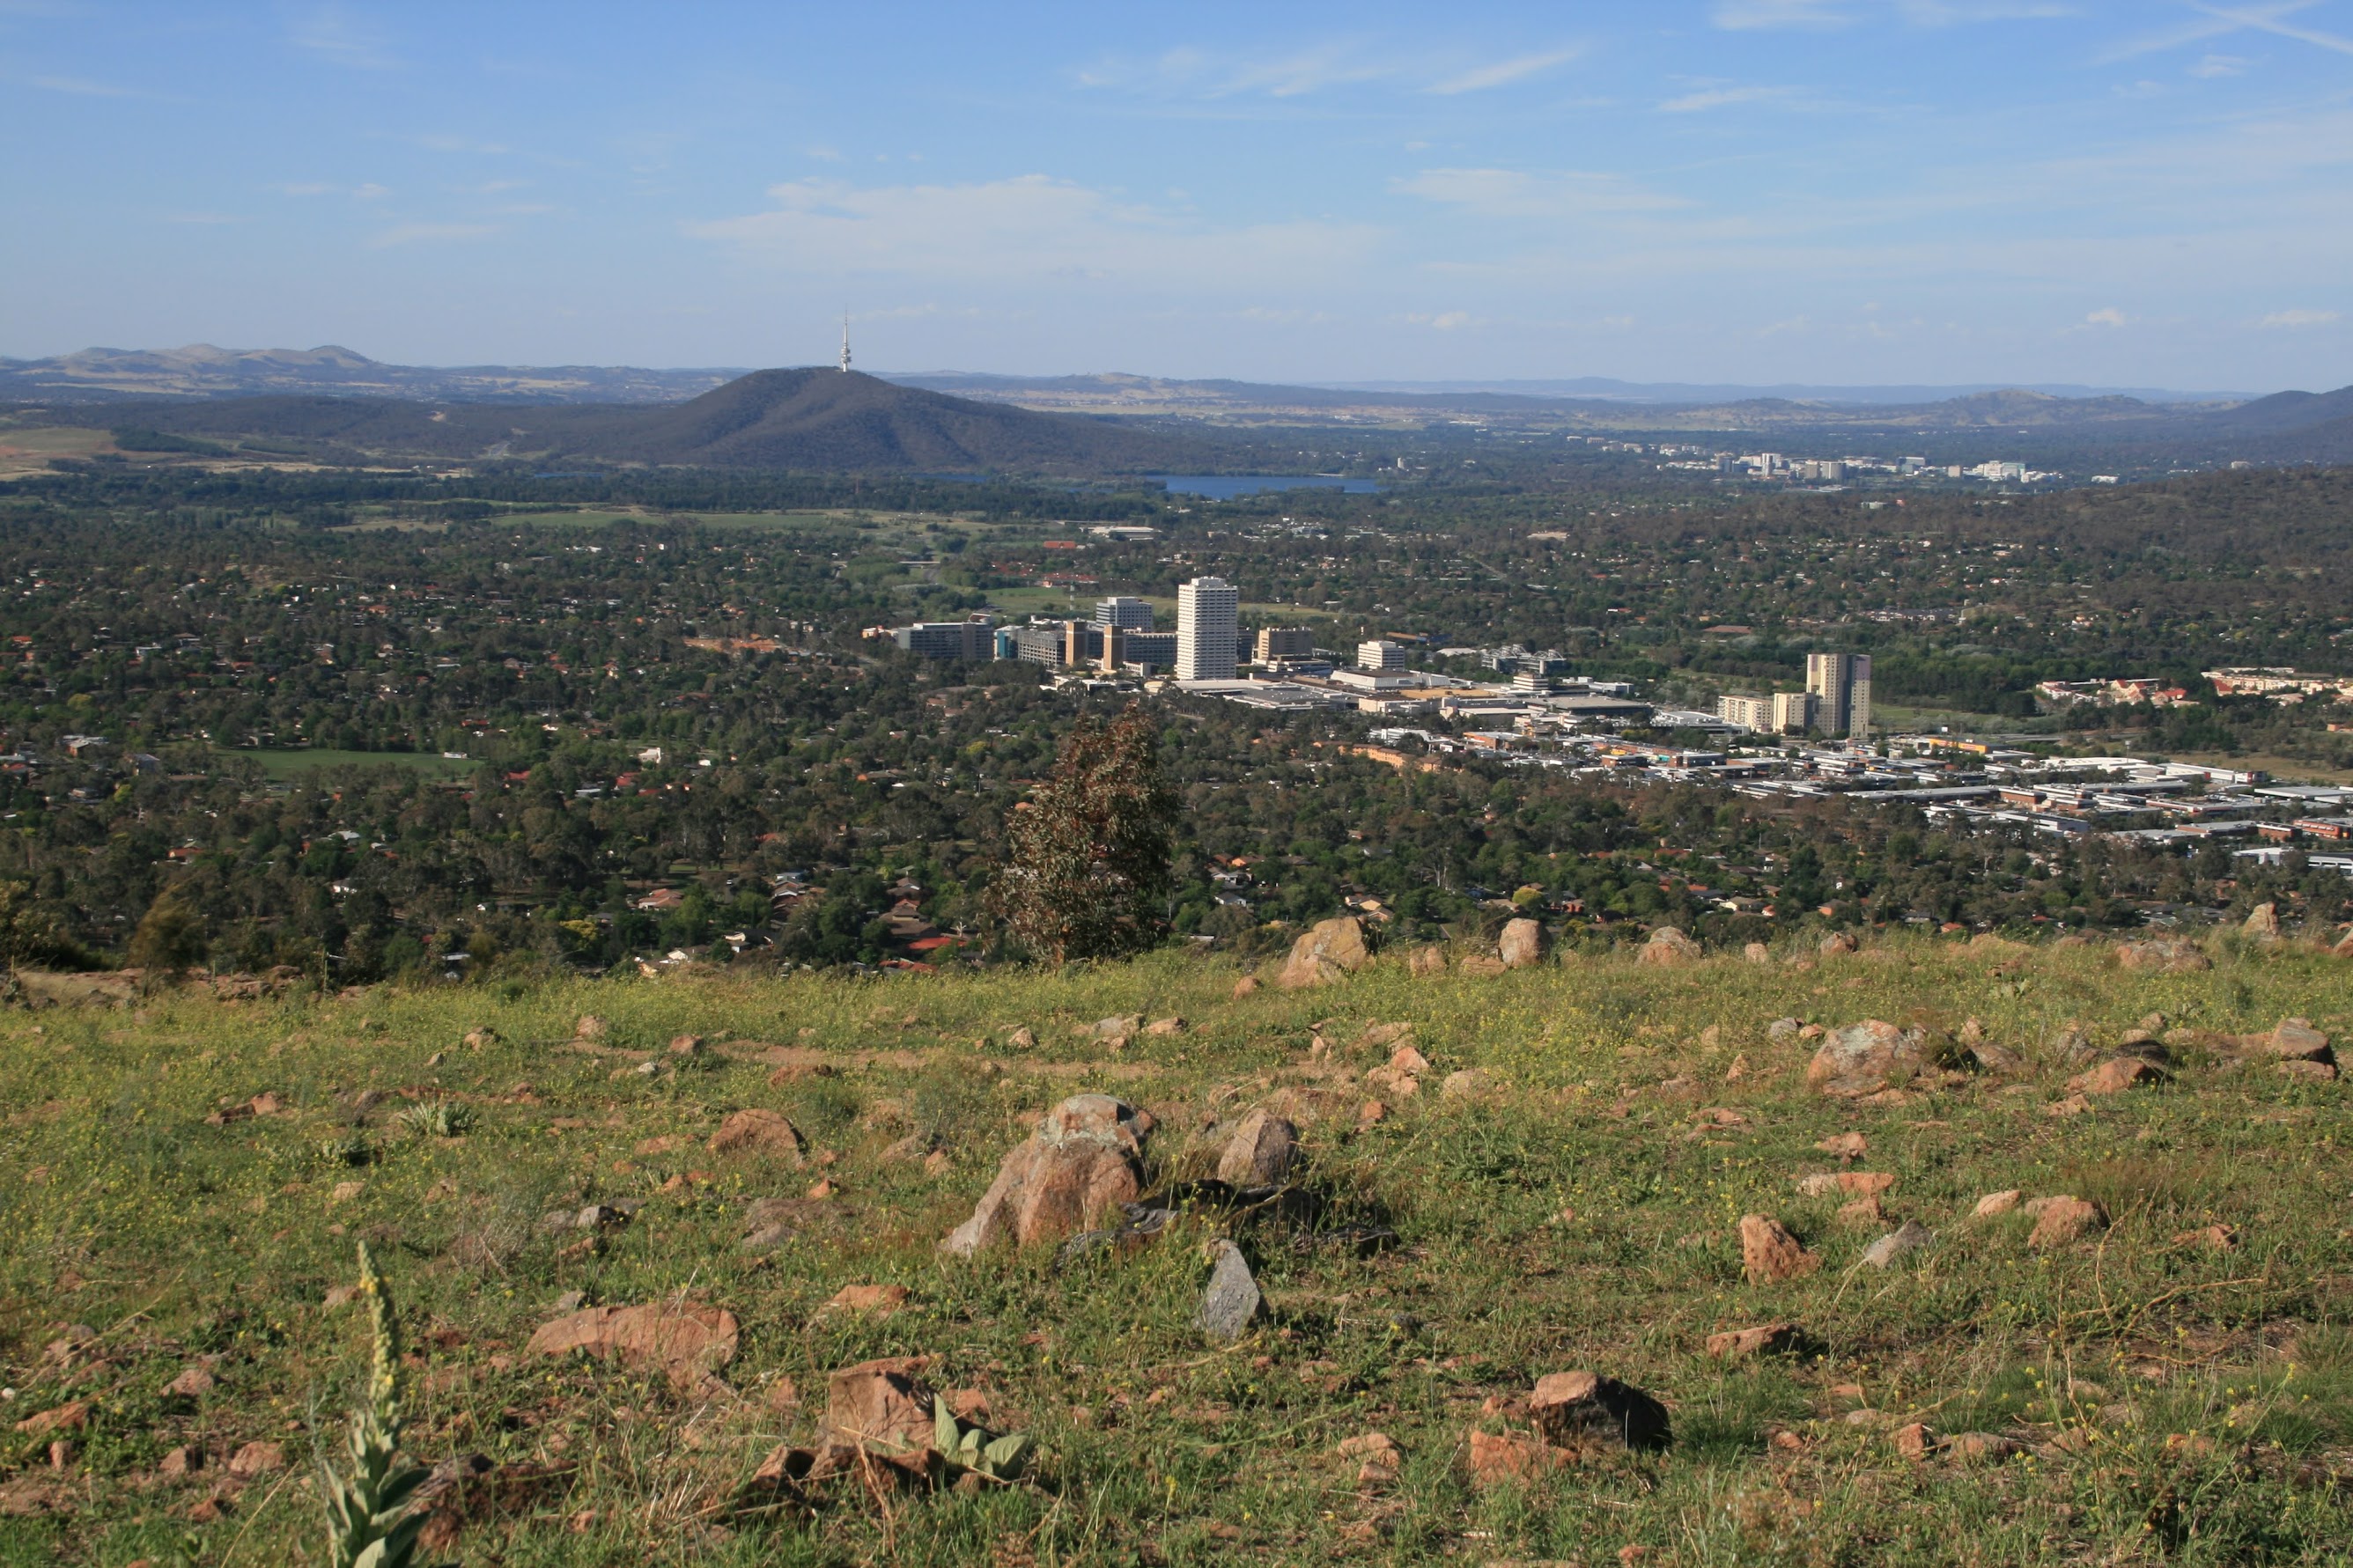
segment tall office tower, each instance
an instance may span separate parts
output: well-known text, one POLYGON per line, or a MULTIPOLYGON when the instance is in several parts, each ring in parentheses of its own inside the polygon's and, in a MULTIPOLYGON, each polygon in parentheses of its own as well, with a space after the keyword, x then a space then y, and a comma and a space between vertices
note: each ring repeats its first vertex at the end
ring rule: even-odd
POLYGON ((1385 639, 1373 639, 1361 642, 1358 647, 1356 660, 1358 668, 1379 671, 1394 671, 1407 669, 1409 662, 1409 650, 1404 645, 1385 639))
POLYGON ((1269 628, 1259 631, 1256 646, 1256 658, 1261 663, 1287 658, 1313 658, 1315 652, 1313 629, 1309 628, 1269 628))
POLYGON ((1221 578, 1211 576, 1189 580, 1179 586, 1176 668, 1178 680, 1234 679, 1239 659, 1239 589, 1221 578))
POLYGON ((1153 629, 1154 613, 1150 604, 1144 599, 1129 596, 1113 596, 1098 601, 1094 610, 1093 624, 1100 627, 1148 631, 1153 629))
POLYGON ((1871 719, 1871 658, 1867 655, 1810 653, 1807 663, 1807 690, 1816 700, 1816 721, 1825 733, 1861 736, 1868 730, 1871 719))

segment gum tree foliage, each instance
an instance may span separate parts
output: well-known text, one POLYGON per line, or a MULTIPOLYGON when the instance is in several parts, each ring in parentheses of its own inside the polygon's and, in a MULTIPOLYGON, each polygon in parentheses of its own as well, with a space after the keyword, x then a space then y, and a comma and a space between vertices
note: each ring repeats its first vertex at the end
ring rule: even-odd
POLYGON ((1018 805, 1007 821, 1008 866, 994 892, 997 910, 1018 942, 1032 953, 1058 963, 1115 956, 1154 946, 1166 933, 1176 797, 1162 778, 1154 728, 1139 708, 1131 708, 1109 726, 1082 723, 1063 744, 1052 772, 1029 800, 1018 805))

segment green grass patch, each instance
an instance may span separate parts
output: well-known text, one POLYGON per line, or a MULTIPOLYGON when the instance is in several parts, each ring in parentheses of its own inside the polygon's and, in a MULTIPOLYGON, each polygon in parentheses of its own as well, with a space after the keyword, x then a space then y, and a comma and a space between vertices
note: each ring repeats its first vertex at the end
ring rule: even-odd
POLYGON ((1672 1563, 2333 1563, 2353 1534, 2353 1240, 2343 1221, 2345 1089, 2247 1066, 2185 1037, 2172 1081, 2060 1116, 2069 1067, 1931 1078, 1876 1104, 1825 1100, 1804 1087, 1810 1044, 1771 1035, 1774 1019, 1979 1021, 2034 1063, 2063 1026, 2110 1044, 2152 1008, 2192 1030, 2246 1031, 2297 1013, 2342 1039, 2353 1022, 2346 963, 2305 950, 2219 950, 2208 973, 2126 977, 2093 948, 1999 952, 1898 938, 1852 958, 1651 969, 1610 957, 1481 977, 1413 978, 1394 957, 1332 987, 1233 996, 1234 972, 1174 953, 1092 970, 859 981, 702 976, 398 989, 230 1003, 166 990, 125 1007, 0 1012, 0 1347, 10 1362, 0 1486, 41 1511, 0 1517, 0 1562, 166 1560, 191 1530, 200 1563, 304 1561, 318 1531, 304 1423, 348 1409, 367 1347, 353 1311, 326 1305, 365 1238, 391 1281, 414 1349, 407 1442, 418 1462, 491 1461, 433 1560, 521 1563, 1609 1561, 1631 1544, 1672 1563), (1050 1248, 952 1260, 935 1251, 1045 1107, 1085 1089, 1118 1093, 1152 1112, 1155 1179, 1204 1176, 1241 1114, 1261 1104, 1297 1120, 1321 1222, 1238 1228, 1269 1310, 1240 1344, 1207 1342, 1193 1327, 1215 1215, 1182 1218, 1154 1246, 1058 1268, 1050 1248), (852 1482, 804 1507, 749 1485, 776 1444, 813 1440, 829 1371, 871 1357, 918 1354, 933 1384, 982 1393, 994 1427, 1039 1438, 1038 1482, 968 1495, 875 1497, 852 1482), (1468 1433, 1509 1429, 1537 1376, 1579 1366, 1623 1378, 1669 1405, 1674 1440, 1655 1455, 1599 1453, 1532 1485, 1481 1489, 1464 1467, 1468 1433), (719 1390, 676 1386, 654 1369, 524 1352, 566 1294, 614 1307, 684 1297, 735 1313, 741 1343, 719 1390), (2074 1247, 2036 1249, 2025 1215, 1972 1220, 1981 1194, 2096 1196, 2114 1224, 2074 1247), (1841 1169, 1821 1140, 1861 1131, 1861 1170, 1893 1173, 1883 1222, 1856 1224, 1796 1179, 1841 1169), (1778 1217, 1822 1262, 1787 1284, 1748 1284, 1736 1237, 1745 1213, 1778 1217), (1998 1431, 2029 1451, 2002 1465, 1903 1458, 1890 1433, 1915 1419, 1940 1432, 1998 1431), (808 1142, 800 1162, 713 1151, 724 1118, 747 1107, 787 1115, 808 1142), (1802 1353, 1726 1365, 1704 1352, 1709 1332, 1781 1320, 1803 1326, 1802 1353), (238 1450, 280 1442, 294 1467, 240 1486, 217 1521, 187 1522, 238 1450), (1411 1095, 1369 1078, 1390 1047, 1356 1043, 1371 1023, 1405 1025, 1431 1066, 1411 1095), (75 1398, 90 1402, 64 1470, 17 1421, 75 1398), (1396 1479, 1361 1481, 1339 1443, 1377 1429, 1404 1451, 1396 1479), (1929 1249, 1883 1272, 1861 1255, 1903 1218, 1936 1233, 1929 1249), (1116 1051, 1088 1037, 1095 1019, 1131 1013, 1187 1023, 1116 1051), (846 1284, 903 1284, 913 1294, 887 1317, 826 1309, 846 1284), (634 1211, 599 1240, 550 1221, 592 1203, 634 1211), (1386 1251, 1318 1243, 1344 1224, 1393 1227, 1386 1251), (207 1458, 196 1479, 161 1479, 164 1458, 185 1447, 207 1458), (763 1199, 784 1235, 759 1251, 741 1245, 763 1199), (2214 1224, 2237 1227, 2230 1251, 2181 1237, 2214 1224), (198 1365, 210 1387, 166 1392, 198 1365))

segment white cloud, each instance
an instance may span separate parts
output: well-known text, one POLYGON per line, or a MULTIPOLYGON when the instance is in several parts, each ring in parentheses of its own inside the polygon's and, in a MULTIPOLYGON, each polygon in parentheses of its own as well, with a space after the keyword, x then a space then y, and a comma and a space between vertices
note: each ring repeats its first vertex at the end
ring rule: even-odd
POLYGON ((397 68, 402 62, 386 50, 380 33, 366 24, 345 5, 332 2, 313 7, 292 22, 287 37, 292 45, 334 63, 353 68, 384 69, 397 68))
POLYGON ((1360 259, 1381 237, 1371 226, 1305 218, 1221 228, 1093 188, 1041 174, 980 183, 860 187, 837 179, 805 179, 771 186, 772 210, 688 226, 689 234, 731 246, 746 257, 802 274, 895 276, 997 283, 1082 279, 1195 289, 1320 283, 1360 259))
POLYGON ((1728 30, 1755 30, 1789 28, 1824 29, 1848 26, 1857 19, 1849 6, 1832 0, 1720 0, 1710 17, 1716 27, 1728 30))
POLYGON ((1448 95, 1501 87, 1546 71, 1578 58, 1582 49, 1568 47, 1540 53, 1533 53, 1473 68, 1432 84, 1425 91, 1448 95))
POLYGON ((1482 324, 1473 318, 1470 312, 1459 310, 1435 313, 1411 313, 1401 318, 1404 321, 1442 331, 1456 331, 1482 324))
POLYGON ((31 79, 31 85, 45 90, 78 96, 106 98, 142 98, 151 96, 139 90, 81 78, 43 76, 31 79))
POLYGON ((1757 85, 1703 87, 1679 97, 1662 101, 1656 106, 1661 112, 1689 113, 1746 104, 1798 105, 1801 101, 1799 89, 1788 87, 1757 85))
POLYGON ((2267 329, 2293 328, 2337 324, 2343 318, 2341 312, 2333 310, 2291 309, 2271 313, 2262 318, 2259 325, 2267 329))
POLYGON ((374 183, 366 183, 354 187, 351 193, 355 199, 369 201, 379 200, 390 194, 388 187, 374 183))
POLYGON ((415 244, 465 240, 481 237, 498 232, 498 226, 485 224, 418 222, 398 225, 376 234, 368 242, 371 248, 387 248, 415 244))
POLYGON ((2189 69, 2188 74, 2200 79, 2215 79, 2241 76, 2250 62, 2242 57, 2209 53, 2189 69))
POLYGON ((2266 0, 2263 4, 2227 5, 2190 2, 2188 8, 2202 17, 2165 31, 2118 44, 2100 57, 2095 63, 2107 64, 2149 53, 2160 52, 2245 30, 2270 34, 2335 52, 2353 55, 2353 38, 2303 26, 2290 19, 2310 9, 2318 0, 2266 0))
POLYGON ((1603 214, 1657 213, 1688 206, 1683 198, 1646 189, 1612 174, 1572 171, 1534 172, 1488 168, 1436 168, 1392 182, 1392 190, 1449 205, 1482 216, 1516 218, 1559 218, 1603 214))
POLYGON ((2122 327, 2127 323, 2127 318, 2122 310, 2113 307, 2090 311, 2084 319, 2084 325, 2089 326, 2122 327))
POLYGON ((281 184, 274 187, 280 195, 291 197, 311 197, 333 194, 339 191, 341 187, 326 182, 295 182, 281 184))

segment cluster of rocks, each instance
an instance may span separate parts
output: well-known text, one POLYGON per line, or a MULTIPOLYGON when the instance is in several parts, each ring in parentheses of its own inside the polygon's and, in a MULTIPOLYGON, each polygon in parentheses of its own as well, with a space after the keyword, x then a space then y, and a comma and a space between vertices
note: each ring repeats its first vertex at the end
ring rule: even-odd
POLYGON ((1526 1396, 1490 1399, 1482 1416, 1501 1419, 1505 1428, 1496 1432, 1474 1426, 1466 1435, 1467 1462, 1472 1481, 1478 1486, 1526 1485, 1581 1461, 1607 1454, 1660 1449, 1671 1442, 1670 1413, 1656 1398, 1625 1383, 1585 1369, 1544 1375, 1526 1396))

